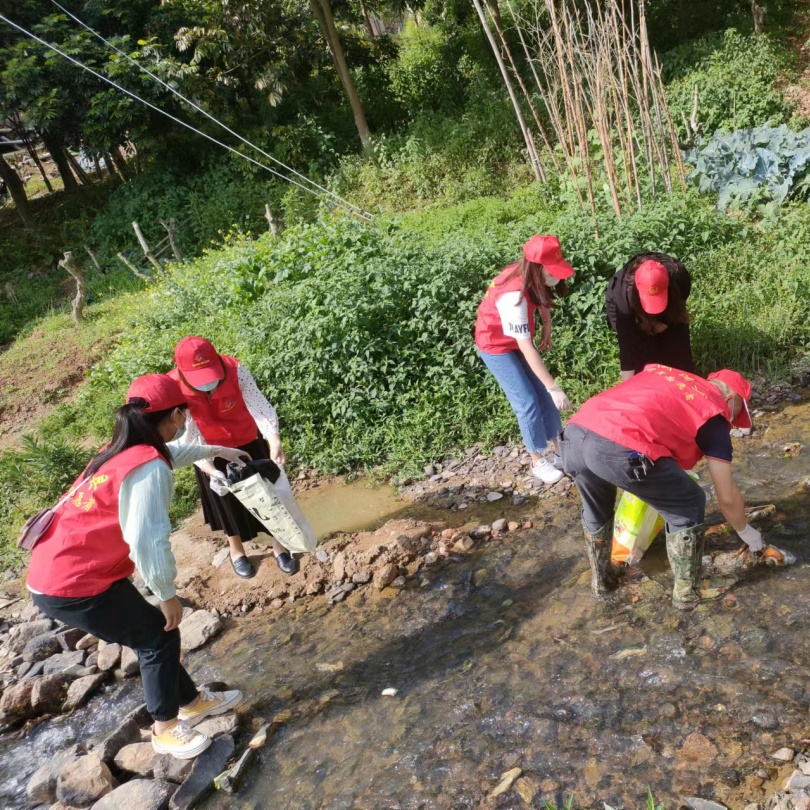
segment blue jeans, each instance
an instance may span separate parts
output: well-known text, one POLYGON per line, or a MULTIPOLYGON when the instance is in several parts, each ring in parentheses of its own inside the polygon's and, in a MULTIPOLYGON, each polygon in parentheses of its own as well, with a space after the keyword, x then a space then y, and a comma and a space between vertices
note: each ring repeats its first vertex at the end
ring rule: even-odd
POLYGON ((503 354, 489 354, 478 349, 479 355, 505 394, 517 417, 522 437, 529 453, 540 453, 546 450, 548 442, 557 438, 562 429, 560 414, 549 392, 531 369, 521 351, 513 351, 503 354))

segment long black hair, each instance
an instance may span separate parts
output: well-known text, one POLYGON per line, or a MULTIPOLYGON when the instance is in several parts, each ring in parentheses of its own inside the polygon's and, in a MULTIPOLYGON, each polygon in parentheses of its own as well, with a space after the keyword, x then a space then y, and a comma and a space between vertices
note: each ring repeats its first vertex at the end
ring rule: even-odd
MULTIPOLYGON (((158 430, 159 424, 175 410, 175 408, 154 412, 147 412, 148 403, 145 399, 134 398, 117 410, 115 417, 115 426, 112 440, 92 459, 85 472, 86 477, 92 475, 105 463, 118 454, 136 445, 146 445, 155 448, 171 467, 172 461, 170 453, 158 430)), ((182 404, 181 409, 186 407, 182 404)))
POLYGON ((548 286, 543 275, 544 265, 530 261, 523 256, 503 282, 505 283, 518 275, 522 275, 523 281, 520 300, 526 299, 535 306, 551 309, 554 305, 553 299, 565 296, 567 292, 566 282, 562 280, 552 287, 548 286))

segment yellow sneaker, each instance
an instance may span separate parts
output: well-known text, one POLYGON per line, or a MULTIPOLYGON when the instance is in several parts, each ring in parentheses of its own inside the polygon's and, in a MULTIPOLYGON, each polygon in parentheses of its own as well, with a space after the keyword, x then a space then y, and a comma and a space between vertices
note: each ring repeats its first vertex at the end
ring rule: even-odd
POLYGON ((159 754, 169 754, 179 759, 190 759, 196 757, 208 748, 212 741, 208 736, 194 730, 187 722, 179 721, 173 727, 157 736, 152 730, 151 740, 153 749, 159 754))
POLYGON ((180 709, 178 718, 192 727, 207 717, 226 713, 240 704, 244 698, 240 690, 232 690, 221 692, 215 692, 204 688, 199 691, 200 699, 191 707, 184 707, 180 709))

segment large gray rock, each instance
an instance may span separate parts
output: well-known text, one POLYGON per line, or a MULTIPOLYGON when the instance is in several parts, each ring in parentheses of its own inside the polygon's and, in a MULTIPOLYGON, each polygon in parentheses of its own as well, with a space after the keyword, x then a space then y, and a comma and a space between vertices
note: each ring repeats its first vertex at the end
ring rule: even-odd
POLYGON ((195 726, 196 730, 205 735, 213 739, 223 734, 232 734, 236 731, 238 724, 238 716, 234 711, 221 715, 207 718, 195 726))
POLYGON ((138 657, 134 650, 128 647, 124 646, 121 651, 120 668, 125 678, 126 677, 130 677, 138 673, 140 669, 140 665, 138 657))
POLYGON ((82 745, 75 745, 54 755, 34 772, 27 785, 26 793, 30 803, 50 804, 56 801, 56 793, 57 779, 60 771, 65 765, 81 756, 86 752, 82 745))
POLYGON ((31 697, 31 704, 33 712, 38 716, 44 714, 54 714, 60 712, 66 695, 67 683, 64 675, 46 675, 34 681, 31 697))
POLYGON ((103 672, 80 677, 69 686, 64 706, 64 711, 72 711, 82 706, 108 677, 108 673, 103 672))
POLYGON ((62 674, 74 666, 81 667, 84 661, 85 655, 84 651, 78 650, 71 652, 64 652, 53 655, 46 660, 43 672, 47 675, 62 674))
POLYGON ((182 621, 179 626, 181 637, 181 650, 188 651, 201 647, 220 632, 223 626, 221 620, 213 614, 204 610, 197 610, 182 621))
POLYGON ((116 755, 114 759, 115 766, 123 772, 144 777, 149 777, 153 775, 156 760, 160 755, 154 749, 151 742, 138 742, 123 746, 116 755))
POLYGON ((96 665, 101 671, 105 671, 113 669, 117 664, 120 658, 121 652, 121 645, 113 643, 114 644, 106 644, 103 648, 99 644, 99 653, 96 665))
POLYGON ((17 625, 11 628, 8 641, 5 646, 14 653, 17 654, 21 653, 28 641, 36 636, 44 634, 51 630, 54 624, 50 619, 43 619, 17 625))
POLYGON ((223 771, 235 748, 233 737, 229 735, 224 735, 213 741, 209 748, 195 759, 190 773, 186 780, 177 790, 172 797, 170 805, 173 810, 191 810, 213 787, 213 779, 223 771))
POLYGON ((102 761, 108 764, 112 763, 115 757, 124 746, 132 743, 141 742, 140 728, 134 717, 128 716, 122 722, 116 730, 109 735, 100 743, 93 747, 94 752, 97 752, 102 761))
POLYGON ((156 759, 153 774, 154 779, 172 782, 176 784, 181 784, 187 777, 190 772, 193 765, 193 760, 182 760, 170 755, 159 755, 156 759))
POLYGON ((177 790, 176 785, 169 782, 157 780, 135 779, 124 784, 107 794, 92 806, 92 810, 167 810, 171 796, 177 790))
POLYGON ((68 807, 86 808, 92 805, 105 795, 111 792, 115 786, 115 782, 109 768, 100 759, 97 755, 91 753, 65 764, 59 772, 56 790, 57 800, 68 807))
POLYGON ((26 719, 34 716, 31 704, 31 697, 34 686, 34 680, 24 680, 4 690, 0 703, 0 712, 17 718, 26 719))
POLYGON ((26 662, 33 663, 46 659, 62 651, 62 647, 57 637, 51 633, 47 633, 33 637, 28 641, 23 649, 22 654, 23 658, 26 662))

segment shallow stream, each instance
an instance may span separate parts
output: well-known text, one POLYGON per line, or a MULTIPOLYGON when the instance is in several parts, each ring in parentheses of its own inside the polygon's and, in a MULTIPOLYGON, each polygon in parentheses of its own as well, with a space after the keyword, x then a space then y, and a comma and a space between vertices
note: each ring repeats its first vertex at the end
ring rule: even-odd
MULTIPOLYGON (((535 528, 491 540, 458 561, 422 571, 401 591, 361 589, 333 608, 320 596, 271 614, 252 614, 188 661, 198 680, 220 679, 245 690, 249 726, 287 711, 290 717, 262 751, 238 797, 212 796, 205 807, 268 810, 456 810, 479 807, 542 807, 545 799, 560 802, 573 792, 578 807, 643 807, 648 788, 671 809, 685 796, 713 797, 735 810, 762 797, 763 766, 774 790, 779 773, 767 754, 785 744, 801 748, 808 729, 810 647, 808 581, 810 507, 802 483, 810 474, 810 454, 787 458, 780 448, 790 442, 810 443, 809 406, 800 403, 763 419, 754 438, 738 443, 737 477, 749 503, 776 503, 779 517, 766 531, 766 538, 800 555, 793 568, 750 572, 730 595, 683 616, 670 607, 671 578, 660 539, 642 560, 643 571, 605 602, 591 599, 575 496, 534 506, 535 528), (487 798, 505 771, 519 767, 522 777, 497 798, 487 798), (398 690, 394 698, 380 695, 386 687, 398 690)), ((12 806, 36 760, 82 736, 110 728, 127 709, 97 701, 65 723, 44 725, 22 742, 0 741, 0 805, 12 806)), ((121 686, 127 707, 139 700, 140 686, 121 686)), ((714 536, 708 548, 737 548, 732 537, 714 536)))

